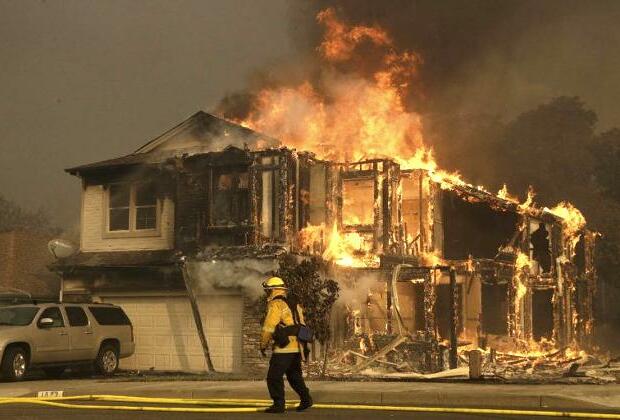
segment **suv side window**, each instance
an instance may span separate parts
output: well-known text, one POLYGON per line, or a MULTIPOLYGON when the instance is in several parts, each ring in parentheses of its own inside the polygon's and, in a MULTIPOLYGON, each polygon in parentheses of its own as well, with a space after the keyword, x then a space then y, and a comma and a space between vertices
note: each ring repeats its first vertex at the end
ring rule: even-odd
POLYGON ((89 306, 90 311, 96 320, 98 324, 103 325, 115 325, 113 326, 122 325, 131 325, 131 323, 127 316, 120 307, 106 306, 89 306))
POLYGON ((39 317, 39 321, 44 318, 51 318, 54 322, 50 327, 54 328, 57 327, 64 327, 64 321, 61 313, 59 307, 50 307, 45 309, 39 317))
POLYGON ((73 306, 67 306, 65 308, 69 323, 70 327, 83 326, 88 326, 88 319, 86 314, 81 307, 73 306))

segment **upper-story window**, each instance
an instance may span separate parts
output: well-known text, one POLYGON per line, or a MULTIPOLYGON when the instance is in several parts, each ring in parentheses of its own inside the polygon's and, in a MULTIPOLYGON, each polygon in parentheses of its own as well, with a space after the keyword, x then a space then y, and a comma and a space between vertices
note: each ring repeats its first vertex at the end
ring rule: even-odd
POLYGON ((158 213, 158 199, 156 190, 153 183, 143 182, 145 183, 123 184, 110 184, 108 192, 108 213, 107 224, 108 232, 130 232, 153 231, 157 229, 158 213))
POLYGON ((250 212, 250 199, 248 185, 248 173, 223 170, 214 172, 212 189, 213 193, 212 202, 212 211, 211 226, 232 226, 245 224, 249 224, 250 212))

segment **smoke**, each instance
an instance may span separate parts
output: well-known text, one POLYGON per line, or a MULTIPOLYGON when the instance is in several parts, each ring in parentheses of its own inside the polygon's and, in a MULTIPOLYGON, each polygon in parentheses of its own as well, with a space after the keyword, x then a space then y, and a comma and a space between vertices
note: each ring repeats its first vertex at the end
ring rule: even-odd
MULTIPOLYGON (((568 0, 508 0, 500 2, 489 0, 462 1, 458 0, 395 0, 388 2, 353 0, 316 0, 289 3, 290 35, 299 53, 290 63, 279 62, 256 73, 247 90, 230 95, 221 102, 219 113, 244 121, 260 101, 260 92, 266 90, 296 89, 306 80, 328 104, 326 115, 339 116, 338 107, 333 105, 333 85, 329 81, 338 78, 371 80, 385 60, 382 50, 408 51, 420 58, 401 93, 406 112, 422 116, 425 143, 435 149, 440 166, 450 169, 462 168, 463 152, 468 150, 467 145, 457 144, 463 136, 460 127, 470 132, 469 149, 485 149, 491 137, 496 138, 500 124, 556 96, 580 96, 598 113, 602 128, 620 124, 620 116, 613 111, 620 98, 620 90, 608 89, 620 82, 616 69, 620 60, 620 31, 615 30, 620 12, 620 2, 602 0, 591 2, 568 0), (326 52, 325 37, 331 29, 324 19, 318 23, 317 14, 331 7, 337 18, 350 27, 361 24, 363 30, 343 40, 356 39, 355 54, 351 54, 350 41, 342 51, 347 59, 326 63, 321 54, 326 52), (371 32, 379 28, 383 31, 373 40, 371 32), (448 131, 444 128, 447 124, 456 128, 448 131)), ((281 125, 300 132, 300 126, 313 127, 312 121, 304 121, 304 110, 313 105, 299 101, 282 103, 284 112, 290 112, 292 122, 281 125)), ((481 162, 476 162, 464 171, 474 182, 487 183, 497 177, 481 162)))
MULTIPOLYGON (((298 48, 305 52, 315 49, 324 33, 313 17, 321 10, 331 6, 345 22, 368 25, 377 25, 387 32, 398 48, 413 51, 422 57, 424 65, 418 70, 425 96, 411 104, 418 111, 436 112, 447 109, 474 112, 491 109, 508 114, 521 111, 549 99, 548 95, 574 95, 595 97, 596 92, 603 93, 610 80, 618 81, 618 76, 613 66, 602 66, 601 61, 611 64, 620 58, 618 50, 620 35, 615 28, 617 18, 620 14, 620 3, 612 0, 603 0, 587 2, 572 0, 507 0, 500 2, 488 0, 476 0, 465 2, 458 0, 396 0, 388 2, 349 0, 316 0, 290 6, 291 34, 298 48)), ((610 98, 615 94, 606 93, 605 97, 610 98)))
POLYGON ((235 289, 240 290, 253 299, 260 297, 263 292, 262 283, 267 277, 277 270, 278 266, 278 262, 270 260, 240 259, 235 261, 220 260, 216 260, 204 262, 194 262, 188 263, 188 269, 194 289, 200 294, 210 294, 235 289))
POLYGON ((343 304, 349 307, 359 307, 365 305, 368 297, 368 294, 379 287, 383 287, 385 283, 380 282, 381 277, 381 273, 368 273, 352 279, 341 279, 339 282, 340 289, 338 303, 343 304))

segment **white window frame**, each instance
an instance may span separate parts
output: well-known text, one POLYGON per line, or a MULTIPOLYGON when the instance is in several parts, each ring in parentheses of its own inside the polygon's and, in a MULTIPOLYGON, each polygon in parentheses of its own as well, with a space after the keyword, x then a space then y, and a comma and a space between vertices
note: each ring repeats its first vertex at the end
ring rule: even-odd
POLYGON ((162 201, 160 197, 156 197, 156 215, 155 228, 151 229, 136 229, 136 218, 137 214, 136 197, 137 186, 148 182, 143 182, 123 183, 119 182, 115 183, 107 184, 103 196, 103 238, 110 238, 137 237, 155 237, 161 235, 161 225, 162 201), (129 214, 129 230, 118 230, 110 231, 109 227, 110 223, 110 187, 113 185, 129 185, 130 189, 129 214))

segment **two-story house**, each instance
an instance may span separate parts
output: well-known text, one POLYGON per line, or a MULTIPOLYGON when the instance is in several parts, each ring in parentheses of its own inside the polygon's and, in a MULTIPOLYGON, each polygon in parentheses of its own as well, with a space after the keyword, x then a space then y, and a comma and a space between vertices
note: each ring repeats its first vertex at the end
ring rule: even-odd
MULTIPOLYGON (((205 363, 178 261, 181 254, 197 262, 192 278, 216 370, 233 371, 263 364, 258 355, 259 316, 254 309, 255 291, 263 278, 276 268, 279 255, 286 252, 303 256, 318 255, 331 263, 330 273, 345 287, 358 287, 362 278, 375 277, 376 285, 356 311, 361 331, 375 332, 390 328, 392 300, 392 269, 399 264, 407 264, 396 279, 402 318, 409 332, 421 331, 426 340, 445 340, 450 324, 446 309, 451 299, 457 299, 458 333, 476 344, 494 336, 509 336, 527 340, 554 339, 559 345, 586 339, 592 326, 591 302, 596 278, 592 265, 593 235, 582 226, 568 230, 567 221, 554 212, 525 206, 421 169, 403 169, 392 159, 375 159, 351 163, 323 161, 308 153, 281 147, 276 140, 201 111, 127 156, 66 169, 82 180, 80 253, 56 263, 62 273, 65 300, 95 300, 123 305, 134 324, 137 344, 135 356, 121 363, 127 369, 202 370, 205 363), (447 274, 436 266, 455 266, 458 289, 450 296, 447 274)), ((334 316, 334 346, 348 333, 338 312, 334 316)), ((352 310, 348 302, 342 310, 352 310)))

